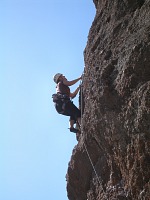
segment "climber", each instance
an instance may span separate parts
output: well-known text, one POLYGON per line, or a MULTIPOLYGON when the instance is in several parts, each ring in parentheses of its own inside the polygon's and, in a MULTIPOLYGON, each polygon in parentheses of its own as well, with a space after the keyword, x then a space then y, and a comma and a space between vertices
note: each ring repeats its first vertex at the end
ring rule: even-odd
POLYGON ((61 73, 57 73, 53 78, 55 83, 57 84, 56 89, 56 94, 53 94, 53 102, 55 103, 55 107, 58 113, 63 115, 70 116, 69 125, 70 132, 79 133, 81 132, 76 128, 74 128, 74 124, 77 123, 80 128, 81 122, 81 111, 75 106, 71 100, 72 99, 76 96, 80 89, 80 87, 79 87, 72 93, 71 94, 69 86, 71 86, 78 82, 78 81, 82 79, 82 77, 80 77, 74 80, 70 81, 68 81, 66 77, 62 74, 61 73))

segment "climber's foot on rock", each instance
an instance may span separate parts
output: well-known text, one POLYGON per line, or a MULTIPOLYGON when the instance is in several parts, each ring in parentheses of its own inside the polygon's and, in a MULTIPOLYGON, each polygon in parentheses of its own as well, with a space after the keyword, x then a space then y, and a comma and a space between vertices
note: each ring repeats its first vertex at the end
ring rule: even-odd
POLYGON ((70 129, 70 133, 71 132, 77 133, 80 132, 78 129, 74 128, 69 128, 70 129))

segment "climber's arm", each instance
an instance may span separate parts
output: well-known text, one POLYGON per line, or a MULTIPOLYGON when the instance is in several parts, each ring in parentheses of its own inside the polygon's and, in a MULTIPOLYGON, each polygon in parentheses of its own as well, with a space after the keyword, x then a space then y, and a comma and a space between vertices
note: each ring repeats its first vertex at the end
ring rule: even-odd
POLYGON ((70 93, 70 96, 73 100, 74 96, 75 98, 80 89, 80 87, 79 87, 72 93, 70 93))
POLYGON ((82 77, 80 77, 76 79, 71 81, 65 80, 63 82, 64 85, 71 86, 78 82, 78 81, 82 79, 82 77))

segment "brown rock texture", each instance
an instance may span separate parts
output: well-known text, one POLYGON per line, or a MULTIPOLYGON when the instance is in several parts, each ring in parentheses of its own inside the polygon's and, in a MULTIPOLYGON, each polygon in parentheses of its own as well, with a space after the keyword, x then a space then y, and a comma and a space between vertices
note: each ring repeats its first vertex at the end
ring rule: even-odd
POLYGON ((68 171, 66 176, 68 197, 69 200, 150 200, 150 0, 93 0, 96 8, 96 15, 89 32, 88 41, 84 53, 85 65, 82 90, 83 90, 84 111, 82 119, 82 132, 74 149, 68 167, 68 171))

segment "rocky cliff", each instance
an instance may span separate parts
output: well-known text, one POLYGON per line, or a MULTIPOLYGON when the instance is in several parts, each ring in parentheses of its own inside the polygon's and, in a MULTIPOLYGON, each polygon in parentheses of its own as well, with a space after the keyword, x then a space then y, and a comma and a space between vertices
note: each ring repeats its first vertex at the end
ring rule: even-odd
POLYGON ((82 134, 79 139, 77 144, 73 151, 68 167, 68 171, 66 176, 67 182, 68 200, 150 200, 150 118, 150 0, 93 0, 96 8, 96 15, 89 32, 88 41, 84 53, 85 65, 83 81, 84 111, 82 121, 82 134))

